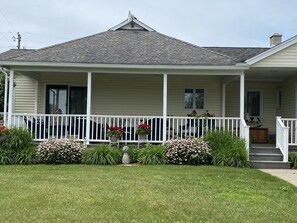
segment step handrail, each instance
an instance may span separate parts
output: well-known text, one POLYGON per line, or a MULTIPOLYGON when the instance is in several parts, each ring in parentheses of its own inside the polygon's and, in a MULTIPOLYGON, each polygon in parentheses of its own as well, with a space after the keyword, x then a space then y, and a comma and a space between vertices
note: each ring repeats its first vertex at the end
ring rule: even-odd
POLYGON ((288 162, 288 144, 289 136, 288 138, 289 127, 286 127, 281 119, 281 116, 277 116, 276 119, 276 147, 279 148, 283 155, 283 162, 288 162))

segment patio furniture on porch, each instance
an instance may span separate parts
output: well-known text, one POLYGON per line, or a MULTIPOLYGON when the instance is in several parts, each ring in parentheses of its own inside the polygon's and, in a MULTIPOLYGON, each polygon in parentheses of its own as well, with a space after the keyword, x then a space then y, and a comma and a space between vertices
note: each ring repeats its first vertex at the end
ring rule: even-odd
POLYGON ((25 115, 24 118, 24 122, 26 127, 29 131, 34 137, 44 139, 44 133, 47 133, 48 129, 45 125, 44 122, 44 120, 40 119, 36 119, 33 117, 30 118, 32 119, 28 119, 25 115))
MULTIPOLYGON (((110 126, 106 123, 104 124, 100 123, 96 123, 95 121, 90 120, 90 140, 99 140, 108 139, 108 137, 106 134, 109 127, 110 126)), ((75 123, 73 123, 70 131, 70 135, 74 135, 75 136, 79 138, 77 139, 85 139, 86 137, 86 119, 84 118, 76 118, 75 121, 75 123)))

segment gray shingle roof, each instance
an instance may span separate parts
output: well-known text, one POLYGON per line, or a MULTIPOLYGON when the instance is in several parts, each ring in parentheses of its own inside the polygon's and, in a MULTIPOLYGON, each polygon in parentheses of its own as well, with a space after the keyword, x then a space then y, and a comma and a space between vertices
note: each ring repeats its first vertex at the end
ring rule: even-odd
POLYGON ((13 58, 8 58, 9 60, 25 62, 44 62, 67 63, 81 63, 104 64, 128 64, 151 65, 232 65, 236 64, 237 60, 229 56, 224 55, 218 52, 212 51, 206 48, 202 48, 153 31, 117 30, 119 31, 108 31, 94 35, 49 47, 37 50, 28 54, 13 58))
POLYGON ((238 62, 243 62, 261 53, 266 51, 271 48, 248 47, 203 47, 206 49, 222 54, 227 55, 231 57, 236 58, 238 62))
POLYGON ((4 52, 0 54, 0 61, 3 60, 8 60, 22 55, 30 52, 31 52, 35 51, 31 49, 11 49, 9 50, 4 52))

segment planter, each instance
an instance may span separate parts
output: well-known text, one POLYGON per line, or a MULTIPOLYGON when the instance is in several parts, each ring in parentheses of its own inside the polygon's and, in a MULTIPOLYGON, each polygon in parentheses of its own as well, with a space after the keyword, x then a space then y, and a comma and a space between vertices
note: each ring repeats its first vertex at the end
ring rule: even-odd
POLYGON ((119 146, 118 138, 115 136, 110 136, 110 146, 115 146, 113 145, 119 146))
POLYGON ((148 137, 148 135, 145 135, 142 134, 138 135, 138 140, 141 141, 147 141, 148 137))

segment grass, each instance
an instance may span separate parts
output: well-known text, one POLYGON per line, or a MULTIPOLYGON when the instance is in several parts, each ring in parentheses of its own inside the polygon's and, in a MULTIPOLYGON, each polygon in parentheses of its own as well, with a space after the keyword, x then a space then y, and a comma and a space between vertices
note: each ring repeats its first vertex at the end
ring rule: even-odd
POLYGON ((249 169, 207 166, 135 166, 131 167, 117 166, 60 165, 36 165, 32 166, 0 166, 0 222, 296 222, 297 216, 296 208, 297 188, 281 180, 256 170, 249 169))

